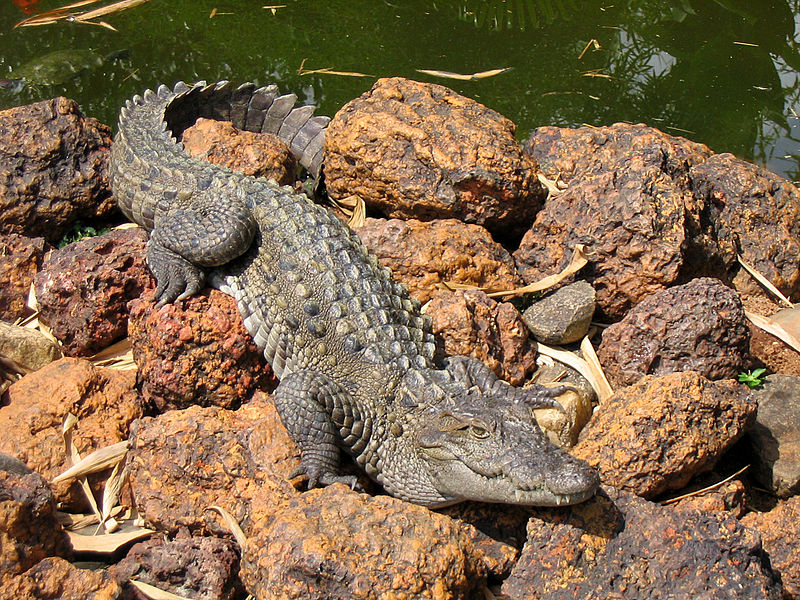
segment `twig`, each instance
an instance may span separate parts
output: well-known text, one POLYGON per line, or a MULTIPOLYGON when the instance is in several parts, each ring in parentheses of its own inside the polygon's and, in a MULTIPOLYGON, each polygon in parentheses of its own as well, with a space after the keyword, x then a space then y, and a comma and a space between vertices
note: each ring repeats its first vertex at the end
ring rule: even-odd
POLYGON ((716 483, 701 489, 661 502, 660 505, 666 505, 674 503, 689 497, 695 496, 717 488, 723 485, 736 477, 748 469, 750 465, 745 466, 728 477, 716 483))

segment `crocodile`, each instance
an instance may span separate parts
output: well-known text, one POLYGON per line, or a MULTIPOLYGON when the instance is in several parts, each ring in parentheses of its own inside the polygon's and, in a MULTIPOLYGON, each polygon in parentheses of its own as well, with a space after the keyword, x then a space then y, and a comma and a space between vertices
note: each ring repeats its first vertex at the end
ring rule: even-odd
POLYGON ((187 155, 177 138, 198 116, 229 120, 240 129, 277 133, 314 177, 321 175, 326 118, 313 115, 313 106, 294 107, 296 95, 278 95, 277 87, 234 86, 227 82, 189 85, 179 82, 173 89, 163 86, 134 97, 123 106, 111 155, 110 178, 114 195, 124 215, 151 232, 145 257, 157 283, 155 294, 159 304, 181 300, 209 284, 235 298, 245 325, 280 381, 273 395, 280 418, 301 452, 300 468, 291 477, 306 476, 308 488, 340 482, 355 487, 358 477, 342 473, 341 453, 346 451, 368 476, 394 497, 433 508, 466 500, 545 506, 576 504, 592 497, 599 485, 597 471, 550 442, 535 422, 533 408, 562 408, 556 399, 568 386, 513 388, 477 359, 459 356, 436 360, 431 322, 408 292, 337 217, 305 195, 266 179, 246 176, 187 155))

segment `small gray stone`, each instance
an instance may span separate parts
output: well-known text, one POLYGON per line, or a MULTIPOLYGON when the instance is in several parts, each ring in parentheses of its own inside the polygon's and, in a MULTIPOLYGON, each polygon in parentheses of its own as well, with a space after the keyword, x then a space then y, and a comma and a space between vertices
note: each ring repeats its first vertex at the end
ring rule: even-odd
POLYGON ((29 328, 21 327, 0 321, 0 358, 10 361, 22 372, 31 372, 39 369, 61 357, 61 352, 57 344, 38 331, 29 328))
POLYGON ((754 475, 762 485, 783 499, 799 493, 800 489, 800 377, 778 374, 766 377, 762 388, 753 391, 758 401, 758 411, 756 423, 748 433, 754 455, 754 475))
POLYGON ((571 343, 579 340, 587 333, 595 307, 595 291, 589 283, 584 281, 577 281, 555 291, 536 302, 523 312, 523 319, 535 338, 542 343, 561 345, 571 343))

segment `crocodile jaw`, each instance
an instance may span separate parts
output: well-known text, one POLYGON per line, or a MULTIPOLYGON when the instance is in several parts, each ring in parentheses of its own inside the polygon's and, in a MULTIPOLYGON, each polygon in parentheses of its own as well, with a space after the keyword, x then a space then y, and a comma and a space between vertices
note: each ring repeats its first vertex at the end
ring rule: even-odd
POLYGON ((449 410, 441 419, 431 418, 415 438, 419 457, 437 491, 455 502, 464 500, 542 506, 563 506, 583 502, 594 495, 600 483, 597 473, 585 462, 569 455, 549 441, 532 418, 520 418, 519 413, 498 414, 493 422, 483 411, 479 438, 455 416, 453 410, 449 410))
POLYGON ((516 479, 505 474, 485 475, 473 469, 453 455, 450 459, 435 458, 424 449, 421 453, 436 488, 442 495, 453 499, 451 503, 464 500, 537 506, 564 506, 576 504, 586 501, 594 495, 599 485, 599 479, 596 472, 584 465, 567 474, 562 474, 562 481, 553 485, 558 479, 551 477, 544 477, 536 484, 532 482, 522 483, 516 479))

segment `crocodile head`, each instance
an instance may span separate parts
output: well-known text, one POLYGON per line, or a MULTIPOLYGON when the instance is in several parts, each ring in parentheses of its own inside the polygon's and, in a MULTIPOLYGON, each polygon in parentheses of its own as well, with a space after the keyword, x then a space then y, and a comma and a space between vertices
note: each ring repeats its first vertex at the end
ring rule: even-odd
POLYGON ((417 431, 415 443, 418 454, 438 492, 453 501, 468 500, 542 506, 558 506, 579 503, 593 496, 599 485, 599 476, 587 463, 571 456, 548 440, 537 424, 530 408, 487 397, 471 389, 458 398, 431 406, 417 431))

